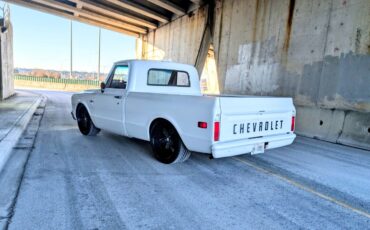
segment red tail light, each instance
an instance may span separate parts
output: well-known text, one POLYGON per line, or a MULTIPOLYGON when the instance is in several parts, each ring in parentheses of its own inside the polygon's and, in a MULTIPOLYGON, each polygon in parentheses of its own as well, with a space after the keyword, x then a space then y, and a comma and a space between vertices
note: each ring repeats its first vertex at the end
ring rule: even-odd
POLYGON ((219 141, 220 129, 220 122, 214 122, 214 141, 219 141))
POLYGON ((295 118, 296 117, 292 116, 291 129, 291 131, 294 131, 295 129, 295 118))
POLYGON ((206 129, 207 127, 207 122, 198 122, 198 127, 201 128, 206 129))

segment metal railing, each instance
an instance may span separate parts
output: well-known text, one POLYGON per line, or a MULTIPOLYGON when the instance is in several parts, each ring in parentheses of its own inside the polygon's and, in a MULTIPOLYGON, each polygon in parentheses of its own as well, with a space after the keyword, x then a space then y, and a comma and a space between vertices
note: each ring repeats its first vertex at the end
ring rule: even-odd
POLYGON ((15 75, 14 78, 16 80, 22 80, 38 82, 59 83, 68 84, 70 84, 89 85, 90 86, 99 86, 100 84, 100 82, 96 80, 89 80, 71 79, 60 79, 44 77, 27 76, 21 75, 15 75))

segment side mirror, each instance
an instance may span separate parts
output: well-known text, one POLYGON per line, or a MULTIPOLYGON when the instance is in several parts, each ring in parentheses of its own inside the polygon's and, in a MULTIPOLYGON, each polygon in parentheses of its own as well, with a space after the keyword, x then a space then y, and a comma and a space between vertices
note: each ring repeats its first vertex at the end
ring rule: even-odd
POLYGON ((106 89, 106 84, 103 82, 101 82, 100 86, 102 94, 103 92, 104 94, 105 87, 106 89))

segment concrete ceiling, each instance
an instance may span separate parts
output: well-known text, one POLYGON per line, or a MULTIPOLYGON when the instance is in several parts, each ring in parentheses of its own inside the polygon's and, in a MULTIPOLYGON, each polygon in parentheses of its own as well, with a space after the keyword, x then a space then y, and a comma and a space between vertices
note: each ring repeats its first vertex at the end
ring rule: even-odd
POLYGON ((169 22, 190 12, 204 4, 205 0, 115 0, 3 0, 6 2, 37 10, 69 19, 89 24, 118 32, 137 37, 141 34, 145 34, 149 31, 157 28, 169 22))

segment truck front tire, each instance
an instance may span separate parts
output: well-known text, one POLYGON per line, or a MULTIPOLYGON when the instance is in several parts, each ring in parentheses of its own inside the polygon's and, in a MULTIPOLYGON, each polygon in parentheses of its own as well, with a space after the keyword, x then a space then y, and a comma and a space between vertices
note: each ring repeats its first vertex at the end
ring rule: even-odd
POLYGON ((81 105, 77 107, 76 116, 79 129, 82 134, 88 136, 96 136, 100 131, 93 123, 89 114, 86 108, 82 105, 81 105))
POLYGON ((183 143, 179 135, 174 127, 170 123, 166 122, 160 122, 155 124, 151 131, 151 137, 150 142, 156 159, 161 162, 167 164, 177 163, 186 161, 190 157, 191 153, 186 147, 183 143))

